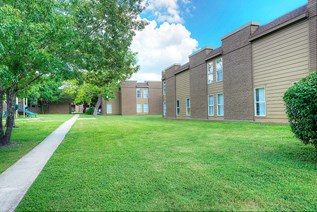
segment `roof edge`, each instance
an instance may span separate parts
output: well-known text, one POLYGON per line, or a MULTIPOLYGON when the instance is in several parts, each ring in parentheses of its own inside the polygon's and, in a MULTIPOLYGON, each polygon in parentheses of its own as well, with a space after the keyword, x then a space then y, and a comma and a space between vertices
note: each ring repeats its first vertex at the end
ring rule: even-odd
POLYGON ((260 23, 258 22, 250 22, 246 24, 237 29, 230 33, 222 37, 221 40, 223 40, 238 32, 247 27, 252 26, 260 26, 260 23))
POLYGON ((251 35, 251 38, 249 40, 250 42, 260 38, 277 30, 281 28, 285 27, 294 23, 303 19, 307 18, 308 16, 307 12, 294 18, 288 21, 274 27, 257 35, 253 37, 251 35))
POLYGON ((191 57, 203 51, 208 49, 209 50, 213 50, 213 47, 211 46, 207 46, 195 52, 188 56, 189 57, 191 57))

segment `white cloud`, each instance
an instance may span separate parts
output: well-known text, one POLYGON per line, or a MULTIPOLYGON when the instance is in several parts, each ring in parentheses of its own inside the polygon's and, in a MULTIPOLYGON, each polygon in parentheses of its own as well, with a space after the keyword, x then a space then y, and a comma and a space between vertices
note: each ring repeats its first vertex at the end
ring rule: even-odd
MULTIPOLYGON (((169 23, 183 23, 183 20, 180 14, 180 7, 179 5, 181 4, 189 6, 191 2, 190 0, 148 0, 148 6, 146 10, 151 12, 156 18, 158 22, 165 22, 165 21, 169 23)), ((189 11, 186 8, 185 11, 189 11)))
POLYGON ((191 38, 191 34, 183 25, 179 24, 171 24, 166 22, 159 26, 155 20, 149 22, 149 26, 148 24, 143 31, 137 32, 132 43, 131 49, 136 52, 138 52, 138 63, 140 66, 140 71, 131 78, 141 81, 160 80, 162 71, 173 64, 178 63, 182 64, 188 62, 188 57, 191 53, 197 49, 198 44, 197 40, 191 38))

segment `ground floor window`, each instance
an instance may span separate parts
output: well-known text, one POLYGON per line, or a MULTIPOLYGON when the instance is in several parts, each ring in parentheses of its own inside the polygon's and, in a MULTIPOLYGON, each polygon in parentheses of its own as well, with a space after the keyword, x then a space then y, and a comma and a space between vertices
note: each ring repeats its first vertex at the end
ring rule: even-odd
POLYGON ((143 106, 143 111, 144 113, 148 113, 149 109, 148 108, 148 103, 144 103, 143 106))
POLYGON ((176 116, 179 116, 180 112, 180 103, 178 99, 176 102, 176 116))
POLYGON ((266 110, 265 93, 265 88, 256 88, 255 91, 255 115, 258 116, 266 116, 266 110))
POLYGON ((112 114, 112 104, 107 104, 107 114, 112 114))
POLYGON ((142 104, 137 104, 137 113, 142 113, 142 104))
POLYGON ((166 102, 164 102, 163 107, 163 114, 165 117, 166 113, 166 102))
POLYGON ((209 95, 208 98, 208 115, 210 116, 214 116, 214 96, 213 95, 209 95))
POLYGON ((224 116, 224 95, 222 94, 218 94, 217 97, 217 115, 220 116, 224 116))
POLYGON ((191 106, 190 103, 190 99, 186 99, 186 116, 190 116, 191 112, 190 110, 191 106))

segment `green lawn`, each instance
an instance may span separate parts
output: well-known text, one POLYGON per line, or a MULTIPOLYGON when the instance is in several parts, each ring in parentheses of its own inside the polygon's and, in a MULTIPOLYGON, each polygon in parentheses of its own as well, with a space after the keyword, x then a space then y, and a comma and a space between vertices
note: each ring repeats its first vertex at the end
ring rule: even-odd
POLYGON ((317 210, 317 171, 314 147, 304 145, 294 138, 287 125, 263 125, 248 123, 213 123, 209 122, 164 120, 157 116, 141 117, 120 117, 114 116, 78 120, 66 138, 30 189, 16 211, 57 211, 118 210, 279 210, 317 210))
POLYGON ((13 130, 12 141, 14 145, 7 147, 0 148, 0 174, 4 171, 19 159, 32 149, 39 143, 43 140, 51 133, 61 124, 68 119, 71 118, 71 115, 38 115, 38 118, 18 118, 15 123, 20 127, 13 130))

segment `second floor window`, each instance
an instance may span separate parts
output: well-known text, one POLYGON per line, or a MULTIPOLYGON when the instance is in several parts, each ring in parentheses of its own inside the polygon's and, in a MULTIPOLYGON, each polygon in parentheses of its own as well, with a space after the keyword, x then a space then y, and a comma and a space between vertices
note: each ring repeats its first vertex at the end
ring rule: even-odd
POLYGON ((148 97, 148 88, 144 88, 143 91, 143 98, 147 99, 148 97))
POLYGON ((137 94, 137 98, 141 98, 142 94, 141 93, 141 88, 137 88, 136 93, 137 91, 136 96, 137 94))
POLYGON ((163 81, 163 94, 165 97, 166 93, 166 81, 163 81))
POLYGON ((222 58, 218 59, 216 61, 216 81, 218 82, 223 81, 223 62, 222 58))
POLYGON ((213 75, 214 71, 213 73, 214 67, 213 62, 211 62, 207 64, 207 83, 210 84, 213 82, 213 75))

